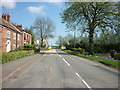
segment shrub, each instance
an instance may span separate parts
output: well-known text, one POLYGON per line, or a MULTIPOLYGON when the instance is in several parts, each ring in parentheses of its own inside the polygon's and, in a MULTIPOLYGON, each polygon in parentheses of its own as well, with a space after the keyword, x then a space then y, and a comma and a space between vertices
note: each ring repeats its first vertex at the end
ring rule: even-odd
POLYGON ((116 59, 120 60, 120 53, 116 53, 114 57, 116 59))
POLYGON ((34 45, 30 44, 25 44, 24 48, 34 48, 34 45))
POLYGON ((52 47, 48 47, 48 50, 52 49, 50 48, 52 47))
POLYGON ((20 47, 16 49, 17 51, 25 49, 23 48, 25 47, 20 47))
POLYGON ((77 52, 81 53, 81 54, 85 52, 85 49, 81 48, 71 48, 71 50, 77 52))
POLYGON ((76 51, 77 53, 78 49, 76 48, 71 48, 72 51, 76 51))
POLYGON ((81 48, 78 48, 78 52, 82 53, 81 54, 85 52, 85 49, 81 48))
POLYGON ((7 52, 3 52, 2 55, 2 63, 3 63, 14 60, 19 58, 33 54, 35 52, 32 50, 30 51, 21 51, 7 52))

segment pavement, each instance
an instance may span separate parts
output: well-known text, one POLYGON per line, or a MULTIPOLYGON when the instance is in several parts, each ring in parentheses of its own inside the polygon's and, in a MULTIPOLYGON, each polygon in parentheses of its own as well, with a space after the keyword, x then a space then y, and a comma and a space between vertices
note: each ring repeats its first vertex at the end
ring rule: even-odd
POLYGON ((31 56, 30 56, 17 60, 7 63, 3 64, 2 67, 2 88, 87 88, 91 90, 91 89, 98 88, 118 88, 119 84, 118 86, 119 73, 118 71, 111 68, 109 68, 99 63, 82 58, 77 56, 71 55, 68 54, 58 49, 59 50, 54 49, 50 49, 52 50, 42 52, 42 54, 38 54, 31 56))

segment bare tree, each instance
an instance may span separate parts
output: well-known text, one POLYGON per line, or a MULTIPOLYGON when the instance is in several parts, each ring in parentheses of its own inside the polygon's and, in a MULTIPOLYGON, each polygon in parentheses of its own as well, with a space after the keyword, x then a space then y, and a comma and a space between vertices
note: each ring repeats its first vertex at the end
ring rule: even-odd
POLYGON ((52 38, 53 37, 53 33, 55 29, 55 26, 52 20, 46 17, 37 17, 35 21, 34 26, 35 32, 37 37, 40 41, 40 46, 43 47, 43 40, 45 39, 52 38))
POLYGON ((64 41, 64 37, 60 36, 59 35, 57 42, 56 40, 56 45, 57 43, 59 47, 63 46, 65 39, 64 41))

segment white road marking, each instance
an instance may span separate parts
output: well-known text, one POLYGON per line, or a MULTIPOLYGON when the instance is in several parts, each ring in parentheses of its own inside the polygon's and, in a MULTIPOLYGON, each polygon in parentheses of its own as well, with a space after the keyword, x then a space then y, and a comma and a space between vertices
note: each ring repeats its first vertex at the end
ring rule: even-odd
POLYGON ((58 56, 63 57, 61 55, 58 56))
POLYGON ((45 56, 46 56, 46 54, 42 55, 45 56))
POLYGON ((50 70, 52 73, 53 70, 51 66, 50 70))
POLYGON ((81 79, 82 79, 78 73, 76 73, 77 76, 81 79))
MULTIPOLYGON (((63 61, 69 66, 71 65, 63 58, 63 61)), ((62 56, 58 54, 58 51, 57 53, 61 58, 62 56)))
POLYGON ((82 81, 85 85, 85 86, 91 90, 92 90, 90 86, 88 85, 84 79, 82 79, 82 78, 76 71, 76 74, 82 81))
POLYGON ((71 65, 63 58, 63 61, 69 66, 71 65))

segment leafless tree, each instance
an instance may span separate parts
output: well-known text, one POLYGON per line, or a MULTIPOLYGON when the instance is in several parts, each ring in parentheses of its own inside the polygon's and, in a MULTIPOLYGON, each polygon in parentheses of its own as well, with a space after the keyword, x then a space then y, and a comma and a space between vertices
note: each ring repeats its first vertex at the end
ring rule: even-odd
POLYGON ((35 32, 37 37, 40 41, 40 46, 43 47, 43 41, 44 39, 53 38, 53 33, 55 30, 55 25, 52 20, 46 17, 37 17, 35 21, 34 26, 35 32))

